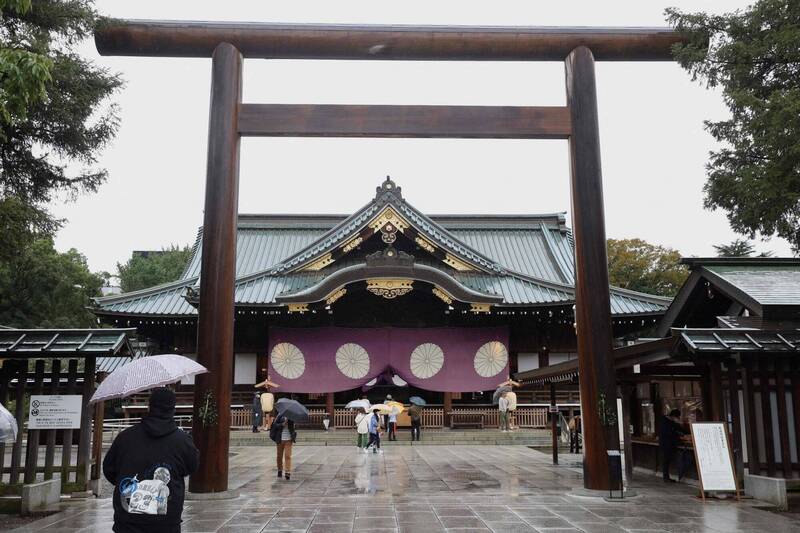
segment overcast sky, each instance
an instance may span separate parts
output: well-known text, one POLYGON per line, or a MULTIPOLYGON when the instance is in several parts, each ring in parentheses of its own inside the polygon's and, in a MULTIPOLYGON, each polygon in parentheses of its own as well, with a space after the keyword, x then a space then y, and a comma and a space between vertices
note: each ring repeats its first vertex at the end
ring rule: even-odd
MULTIPOLYGON (((569 211, 567 141, 510 140, 244 139, 241 152, 239 212, 244 213, 351 213, 372 198, 375 186, 388 174, 400 185, 407 200, 426 213, 536 213, 569 211)), ((100 57, 90 40, 81 49, 86 56, 123 76, 127 85, 115 98, 121 108, 121 127, 115 140, 100 157, 110 176, 98 193, 53 206, 54 213, 69 220, 57 239, 59 250, 74 247, 87 255, 91 269, 112 271, 136 249, 159 249, 172 243, 191 244, 202 222, 211 60, 100 57)), ((736 238, 723 214, 702 209, 704 166, 713 144, 701 121, 726 117, 720 95, 690 81, 686 73, 673 63, 597 63, 597 74, 607 235, 616 238, 640 238, 677 249, 685 255, 712 255, 712 246, 736 238)), ((464 105, 565 105, 564 73, 562 63, 364 62, 246 60, 244 70, 244 101, 267 103, 459 104, 464 105)), ((119 18, 299 22, 499 25, 664 26, 663 8, 672 4, 686 10, 730 11, 748 4, 740 1, 677 1, 662 5, 656 1, 441 1, 366 2, 346 1, 290 2, 139 0, 135 2, 97 1, 99 12, 119 18)), ((790 247, 784 240, 757 242, 757 248, 787 255, 790 247)))

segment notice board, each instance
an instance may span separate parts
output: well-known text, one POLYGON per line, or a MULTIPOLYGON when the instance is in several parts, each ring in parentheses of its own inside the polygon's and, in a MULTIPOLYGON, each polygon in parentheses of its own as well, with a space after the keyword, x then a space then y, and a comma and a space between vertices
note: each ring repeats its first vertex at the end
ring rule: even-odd
POLYGON ((30 402, 28 429, 80 429, 81 419, 82 395, 31 395, 30 402))
POLYGON ((690 424, 695 453, 696 464, 702 491, 728 491, 737 492, 738 488, 727 429, 723 422, 703 422, 690 424))

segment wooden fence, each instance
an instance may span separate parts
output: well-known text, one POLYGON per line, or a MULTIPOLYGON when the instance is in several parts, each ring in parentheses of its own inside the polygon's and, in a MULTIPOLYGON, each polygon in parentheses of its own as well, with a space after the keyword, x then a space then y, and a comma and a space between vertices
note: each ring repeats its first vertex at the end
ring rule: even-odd
MULTIPOLYGON (((515 413, 515 426, 523 428, 544 428, 549 427, 547 409, 540 407, 521 407, 515 413)), ((490 428, 499 427, 499 418, 497 409, 482 407, 464 407, 460 406, 453 412, 484 414, 484 426, 490 428)), ((427 428, 444 428, 444 410, 440 407, 428 407, 422 410, 422 427, 427 428)), ((349 409, 335 408, 332 428, 342 429, 354 427, 355 412, 349 409)), ((252 409, 232 409, 231 428, 236 429, 250 428, 252 424, 252 409)), ((328 415, 324 408, 310 408, 311 420, 307 427, 323 429, 322 420, 328 415)))
POLYGON ((7 445, 0 442, 0 488, 4 494, 20 494, 22 484, 33 483, 40 479, 49 480, 59 476, 62 493, 86 491, 89 487, 88 481, 97 477, 90 470, 93 460, 91 453, 92 427, 92 410, 87 403, 94 390, 95 374, 95 356, 86 356, 83 360, 83 370, 79 372, 79 359, 37 359, 33 364, 34 372, 30 372, 28 359, 5 359, 0 372, 0 402, 4 405, 14 404, 13 413, 19 424, 18 439, 11 445, 10 464, 6 465, 7 445), (48 430, 26 429, 30 395, 82 395, 81 429, 54 429, 48 430), (40 463, 40 447, 43 442, 45 447, 44 462, 40 463), (62 363, 66 363, 66 373, 62 371, 62 363), (59 464, 56 463, 56 454, 60 455, 59 464), (46 373, 46 365, 49 361, 50 369, 46 373), (23 455, 23 439, 25 450, 23 455))

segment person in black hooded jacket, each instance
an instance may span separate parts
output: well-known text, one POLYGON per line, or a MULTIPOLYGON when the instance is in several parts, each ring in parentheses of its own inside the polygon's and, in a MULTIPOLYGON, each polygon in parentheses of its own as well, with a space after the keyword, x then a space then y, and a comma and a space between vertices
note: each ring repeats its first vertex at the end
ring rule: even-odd
POLYGON ((198 451, 189 435, 177 427, 174 417, 176 400, 173 392, 165 387, 152 390, 149 402, 149 413, 137 424, 121 432, 114 440, 103 461, 103 473, 107 480, 115 486, 113 497, 114 517, 113 532, 118 533, 141 533, 180 532, 185 490, 184 478, 194 472, 198 465, 198 451))

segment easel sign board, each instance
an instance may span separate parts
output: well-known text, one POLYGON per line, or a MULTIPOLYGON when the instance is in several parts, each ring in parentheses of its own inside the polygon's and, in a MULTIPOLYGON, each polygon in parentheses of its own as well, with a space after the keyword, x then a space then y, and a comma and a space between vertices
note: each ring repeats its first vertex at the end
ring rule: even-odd
POLYGON ((690 425, 695 454, 696 464, 702 492, 713 491, 729 491, 738 493, 738 488, 727 429, 723 422, 703 422, 690 425))

